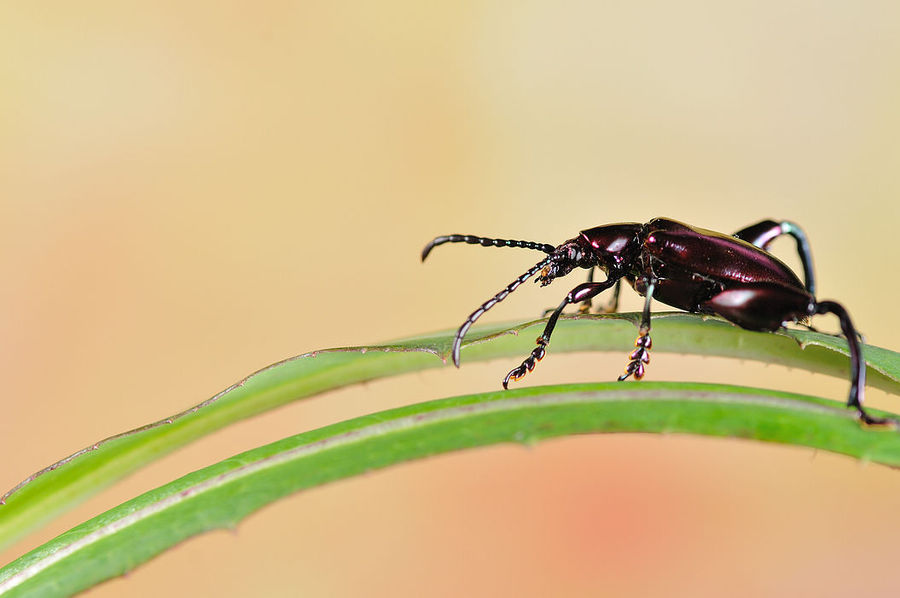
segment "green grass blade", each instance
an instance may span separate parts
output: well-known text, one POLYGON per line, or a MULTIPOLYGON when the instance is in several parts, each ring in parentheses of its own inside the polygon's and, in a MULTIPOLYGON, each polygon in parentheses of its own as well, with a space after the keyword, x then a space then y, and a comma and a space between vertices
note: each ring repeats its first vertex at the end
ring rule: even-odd
POLYGON ((900 435, 893 428, 860 426, 851 410, 840 403, 795 394, 725 385, 686 383, 598 383, 529 388, 473 395, 428 402, 365 416, 275 442, 212 465, 129 501, 73 529, 0 570, 0 596, 53 596, 70 594, 130 570, 180 541, 211 529, 234 527, 241 519, 261 507, 291 493, 364 472, 431 455, 504 442, 533 443, 544 438, 597 432, 675 432, 737 437, 812 447, 892 466, 900 465, 900 435))
MULTIPOLYGON (((34 474, 0 499, 0 547, 8 546, 24 534, 151 461, 222 427, 293 401, 356 383, 445 365, 454 331, 442 333, 373 346, 324 350, 295 357, 264 368, 199 405, 161 421, 107 439, 74 454, 34 474)), ((719 320, 679 313, 654 315, 653 325, 654 351, 714 355, 766 361, 843 377, 847 376, 846 342, 831 336, 804 331, 793 331, 775 334, 749 332, 719 320)), ((573 316, 560 320, 550 353, 599 350, 623 351, 633 344, 638 314, 613 314, 601 316, 573 316)), ((469 334, 462 353, 463 364, 502 357, 519 359, 529 353, 545 319, 520 324, 477 329, 469 334)), ((864 353, 869 366, 869 385, 894 393, 900 392, 900 354, 867 345, 864 353)), ((598 372, 598 377, 613 377, 615 373, 598 372)))

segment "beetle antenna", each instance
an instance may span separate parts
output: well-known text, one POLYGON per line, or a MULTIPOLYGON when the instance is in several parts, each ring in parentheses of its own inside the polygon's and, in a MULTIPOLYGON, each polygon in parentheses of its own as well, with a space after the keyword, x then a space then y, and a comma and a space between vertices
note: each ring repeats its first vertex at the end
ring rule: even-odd
POLYGON ((423 262, 434 247, 447 243, 458 243, 479 244, 486 247, 492 246, 499 247, 514 247, 538 250, 548 254, 552 253, 556 247, 552 245, 531 241, 499 239, 482 237, 470 235, 453 234, 437 237, 427 244, 423 250, 421 256, 423 262))
POLYGON ((454 365, 459 368, 461 342, 471 325, 488 310, 504 299, 524 282, 539 272, 545 267, 550 264, 552 258, 548 256, 516 279, 493 297, 484 303, 469 316, 456 333, 452 349, 452 354, 454 365))

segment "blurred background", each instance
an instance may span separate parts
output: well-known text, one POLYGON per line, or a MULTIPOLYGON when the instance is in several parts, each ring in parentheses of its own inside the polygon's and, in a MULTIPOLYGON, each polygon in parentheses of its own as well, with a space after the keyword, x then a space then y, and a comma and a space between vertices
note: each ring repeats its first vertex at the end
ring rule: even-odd
MULTIPOLYGON (((456 232, 560 242, 593 225, 666 216, 714 230, 733 231, 767 217, 801 222, 811 238, 822 297, 843 301, 871 343, 897 349, 896 278, 900 148, 900 6, 894 2, 406 2, 86 2, 6 3, 0 8, 0 378, 0 487, 9 488, 30 473, 101 438, 179 412, 272 361, 318 348, 370 343, 452 327, 536 260, 531 252, 442 247, 423 267, 418 252, 432 236, 456 232)), ((428 459, 292 496, 250 517, 235 530, 193 539, 90 595, 344 596, 563 595, 897 595, 896 550, 900 524, 900 476, 892 470, 814 451, 730 440, 670 436, 608 435, 549 441, 533 447, 502 446, 428 459)), ((217 434, 141 472, 1 555, 4 563, 82 520, 174 477, 260 444, 346 418, 409 403, 495 388, 517 359, 433 371, 355 387, 281 409, 217 434)), ((723 381, 845 398, 848 382, 768 365, 657 353, 647 379, 723 381)), ((613 379, 625 365, 625 348, 613 354, 551 355, 522 385, 613 379)), ((542 290, 530 284, 484 318, 496 322, 532 318, 557 301, 581 276, 542 290)), ((870 403, 899 411, 898 398, 870 390, 870 403)), ((773 250, 798 266, 791 240, 779 240, 773 250)), ((622 308, 636 310, 641 302, 626 288, 622 308)))

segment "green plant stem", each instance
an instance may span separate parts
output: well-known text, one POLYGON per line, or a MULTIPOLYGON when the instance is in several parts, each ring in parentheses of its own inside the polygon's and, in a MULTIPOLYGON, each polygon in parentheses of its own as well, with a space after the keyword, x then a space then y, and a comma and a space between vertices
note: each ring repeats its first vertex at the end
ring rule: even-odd
MULTIPOLYGON (((324 350, 301 355, 267 367, 192 408, 168 418, 98 442, 34 474, 1 498, 7 503, 0 507, 0 547, 5 547, 29 531, 142 466, 219 428, 296 400, 360 382, 446 365, 454 330, 443 333, 379 345, 324 350)), ((748 332, 719 320, 678 313, 653 316, 654 351, 726 356, 776 363, 847 378, 846 342, 831 336, 799 330, 776 334, 748 332)), ((625 351, 633 343, 638 314, 614 314, 602 316, 572 316, 560 321, 549 353, 598 350, 625 351)), ((544 319, 516 325, 498 326, 472 331, 464 344, 462 364, 501 357, 523 357, 531 348, 544 319)), ((900 354, 867 345, 864 356, 869 364, 869 384, 896 394, 900 388, 900 354)), ((598 377, 611 378, 618 372, 598 373, 598 377)))
POLYGON ((428 402, 365 416, 285 439, 230 458, 147 493, 82 524, 0 570, 0 596, 56 596, 78 591, 127 571, 186 538, 214 528, 232 527, 253 511, 292 492, 429 455, 503 442, 534 443, 549 437, 600 432, 675 432, 737 437, 813 447, 888 465, 900 465, 900 434, 891 427, 863 427, 842 403, 782 392, 723 385, 687 383, 600 383, 524 388, 507 392, 493 392, 428 402))

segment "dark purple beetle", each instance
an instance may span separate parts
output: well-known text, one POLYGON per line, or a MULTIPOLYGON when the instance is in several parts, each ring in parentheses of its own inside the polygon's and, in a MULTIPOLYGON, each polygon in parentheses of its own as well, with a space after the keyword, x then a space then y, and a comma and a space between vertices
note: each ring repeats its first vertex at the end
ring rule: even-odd
POLYGON ((795 223, 766 220, 729 235, 690 226, 665 218, 656 218, 645 224, 627 223, 600 226, 583 231, 576 237, 557 246, 529 241, 497 239, 457 234, 437 237, 423 249, 422 261, 436 245, 461 242, 486 246, 527 248, 546 252, 547 256, 474 311, 460 327, 455 337, 452 353, 455 366, 459 366, 461 342, 471 325, 483 314, 535 274, 543 287, 577 267, 589 269, 588 281, 575 287, 551 314, 535 348, 522 364, 509 372, 502 383, 506 389, 510 380, 519 380, 543 358, 553 330, 562 311, 570 304, 581 303, 581 312, 590 310, 591 299, 606 289, 615 287, 612 305, 605 311, 615 311, 623 277, 645 300, 639 335, 621 381, 633 375, 636 380, 642 378, 651 346, 650 299, 687 311, 718 315, 747 330, 774 331, 791 322, 804 322, 812 315, 832 313, 839 318, 841 329, 848 342, 851 362, 851 385, 847 406, 855 407, 861 420, 872 425, 893 421, 869 415, 862 406, 866 372, 857 333, 846 310, 834 301, 816 301, 811 255, 806 235, 795 223), (766 251, 772 241, 783 233, 795 238, 804 272, 805 284, 781 261, 766 251), (606 280, 594 283, 593 274, 595 266, 605 272, 606 280))

